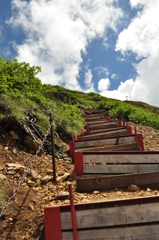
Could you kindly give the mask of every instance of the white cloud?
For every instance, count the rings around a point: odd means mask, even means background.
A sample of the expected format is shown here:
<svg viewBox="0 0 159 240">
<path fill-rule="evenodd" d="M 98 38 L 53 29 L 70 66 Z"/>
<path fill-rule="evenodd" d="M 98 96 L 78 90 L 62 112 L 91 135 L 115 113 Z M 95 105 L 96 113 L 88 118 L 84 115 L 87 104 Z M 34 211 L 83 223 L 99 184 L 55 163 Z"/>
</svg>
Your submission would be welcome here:
<svg viewBox="0 0 159 240">
<path fill-rule="evenodd" d="M 101 79 L 100 80 L 98 83 L 98 89 L 100 92 L 104 92 L 108 90 L 106 89 L 108 89 L 110 85 L 110 81 L 109 78 L 107 78 L 103 79 L 105 78 Z"/>
<path fill-rule="evenodd" d="M 88 69 L 86 73 L 85 71 L 85 82 L 84 80 L 85 84 L 85 92 L 94 92 L 95 91 L 94 87 L 94 83 L 92 81 L 92 77 L 93 77 L 92 73 L 90 69 Z"/>
<path fill-rule="evenodd" d="M 119 34 L 116 46 L 116 51 L 121 51 L 122 55 L 130 54 L 131 52 L 136 54 L 136 58 L 139 59 L 145 57 L 145 59 L 142 59 L 139 63 L 135 65 L 138 75 L 134 81 L 131 92 L 128 91 L 131 99 L 143 101 L 151 104 L 159 106 L 158 90 L 159 88 L 159 69 L 158 65 L 159 59 L 159 15 L 159 0 L 130 0 L 131 6 L 135 8 L 140 8 L 140 10 L 137 15 L 130 24 L 127 29 L 125 29 Z M 127 81 L 121 85 L 125 87 L 124 93 L 126 96 L 128 84 Z M 120 86 L 114 94 L 120 96 L 120 90 L 121 92 Z M 141 9 L 142 5 L 142 11 Z"/>
<path fill-rule="evenodd" d="M 97 88 L 100 90 L 100 94 L 103 96 L 105 96 L 109 98 L 112 98 L 122 100 L 126 100 L 126 95 L 129 100 L 131 99 L 134 82 L 133 79 L 129 79 L 127 80 L 123 83 L 124 82 L 121 82 L 117 90 L 113 90 L 111 91 L 107 90 L 107 88 L 105 89 L 100 88 L 102 89 Z"/>
<path fill-rule="evenodd" d="M 22 44 L 16 46 L 17 52 L 17 57 L 19 61 L 26 61 L 31 63 L 31 65 L 40 65 L 42 68 L 42 72 L 39 76 L 42 80 L 43 83 L 58 84 L 74 89 L 82 90 L 80 84 L 77 79 L 79 75 L 80 64 L 83 62 L 81 55 L 82 52 L 86 54 L 86 47 L 95 37 L 106 37 L 108 27 L 109 27 L 116 31 L 119 20 L 123 15 L 122 10 L 119 8 L 114 6 L 115 0 L 80 0 L 82 1 L 74 0 L 65 1 L 61 0 L 56 1 L 52 0 L 49 1 L 45 0 L 34 0 L 30 1 L 12 0 L 13 14 L 9 22 L 8 22 L 12 27 L 17 29 L 19 27 L 24 31 L 26 38 Z"/>
<path fill-rule="evenodd" d="M 158 15 L 159 7 L 159 1 L 154 4 L 154 1 L 149 7 L 149 1 L 144 1 L 148 3 L 144 5 L 143 11 L 139 13 L 137 17 L 131 22 L 127 29 L 125 29 L 119 34 L 118 39 L 116 46 L 116 51 L 121 51 L 123 54 L 129 51 L 131 51 L 137 54 L 137 58 L 144 57 L 146 57 L 150 55 L 156 55 L 156 50 L 158 50 L 159 48 L 158 41 L 159 43 L 159 13 Z"/>
<path fill-rule="evenodd" d="M 95 67 L 94 70 L 98 71 L 98 73 L 100 76 L 103 72 L 107 77 L 109 75 L 109 71 L 107 67 L 103 67 L 102 66 L 98 67 Z"/>
<path fill-rule="evenodd" d="M 115 73 L 111 75 L 112 80 L 113 79 L 117 79 L 118 78 L 117 73 L 116 75 Z"/>
</svg>

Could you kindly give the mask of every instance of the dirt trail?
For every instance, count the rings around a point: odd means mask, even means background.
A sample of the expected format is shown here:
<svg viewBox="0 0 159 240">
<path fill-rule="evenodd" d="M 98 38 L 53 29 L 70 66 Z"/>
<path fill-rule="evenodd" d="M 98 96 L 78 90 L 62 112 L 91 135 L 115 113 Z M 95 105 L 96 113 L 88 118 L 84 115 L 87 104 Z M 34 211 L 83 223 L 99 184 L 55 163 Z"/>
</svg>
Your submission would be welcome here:
<svg viewBox="0 0 159 240">
<path fill-rule="evenodd" d="M 46 205 L 56 205 L 69 204 L 69 200 L 57 200 L 56 197 L 59 192 L 64 192 L 68 191 L 68 184 L 72 183 L 73 187 L 75 203 L 102 201 L 113 199 L 120 199 L 134 197 L 155 195 L 159 195 L 159 191 L 157 189 L 153 191 L 150 189 L 142 189 L 134 193 L 121 189 L 115 189 L 111 191 L 100 192 L 96 191 L 90 194 L 86 194 L 77 193 L 75 189 L 77 176 L 73 173 L 73 164 L 71 164 L 71 159 L 67 153 L 69 148 L 69 146 L 61 141 L 61 147 L 60 151 L 63 151 L 63 159 L 56 159 L 56 166 L 58 183 L 56 186 L 52 180 L 53 173 L 52 170 L 52 157 L 46 152 L 42 153 L 42 155 L 37 157 L 31 169 L 35 171 L 30 172 L 6 211 L 5 218 L 4 220 L 0 221 L 0 239 L 14 239 L 18 240 L 23 239 L 45 239 L 44 234 L 44 209 Z M 6 202 L 11 195 L 12 197 L 13 192 L 16 187 L 18 182 L 22 177 L 24 172 L 32 159 L 34 155 L 30 153 L 26 148 L 22 146 L 19 140 L 13 140 L 11 135 L 2 128 L 0 128 L 0 178 L 1 176 L 0 184 L 2 185 L 5 195 L 5 200 Z M 135 125 L 138 133 L 142 133 L 144 142 L 145 150 L 159 151 L 159 131 L 151 128 L 131 123 L 129 123 L 134 130 Z M 2 180 L 3 178 L 7 179 Z"/>
</svg>

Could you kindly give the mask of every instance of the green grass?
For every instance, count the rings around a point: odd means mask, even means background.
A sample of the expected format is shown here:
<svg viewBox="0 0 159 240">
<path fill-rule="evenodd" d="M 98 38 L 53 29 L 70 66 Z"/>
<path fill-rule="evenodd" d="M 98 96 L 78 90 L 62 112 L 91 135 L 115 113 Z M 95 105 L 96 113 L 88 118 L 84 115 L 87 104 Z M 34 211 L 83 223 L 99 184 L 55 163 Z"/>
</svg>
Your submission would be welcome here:
<svg viewBox="0 0 159 240">
<path fill-rule="evenodd" d="M 65 134 L 72 134 L 77 135 L 85 125 L 83 118 L 80 111 L 80 106 L 84 109 L 93 108 L 99 109 L 104 108 L 110 111 L 109 112 L 110 116 L 120 118 L 124 117 L 127 121 L 131 121 L 137 123 L 159 129 L 159 108 L 140 102 L 129 101 L 124 102 L 117 100 L 104 97 L 95 92 L 87 93 L 69 90 L 63 87 L 46 84 L 42 84 L 40 79 L 36 77 L 37 73 L 40 71 L 40 67 L 32 67 L 27 63 L 18 63 L 15 59 L 12 61 L 8 60 L 6 61 L 0 57 L 0 104 L 4 104 L 6 111 L 0 107 L 0 119 L 10 116 L 15 116 L 19 119 L 26 119 L 27 113 L 32 113 L 36 117 L 41 133 L 44 135 L 49 126 L 49 110 L 51 110 L 55 120 L 54 125 L 55 129 L 59 129 Z M 61 93 L 61 97 L 56 95 Z"/>
</svg>

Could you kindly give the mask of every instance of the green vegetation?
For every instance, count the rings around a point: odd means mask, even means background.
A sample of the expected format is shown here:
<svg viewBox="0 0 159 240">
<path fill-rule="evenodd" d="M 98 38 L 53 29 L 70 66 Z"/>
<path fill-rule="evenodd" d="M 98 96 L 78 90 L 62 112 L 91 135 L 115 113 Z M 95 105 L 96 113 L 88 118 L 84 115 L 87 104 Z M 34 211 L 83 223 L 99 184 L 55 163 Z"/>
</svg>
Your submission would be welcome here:
<svg viewBox="0 0 159 240">
<path fill-rule="evenodd" d="M 101 102 L 99 107 L 109 109 L 109 114 L 111 117 L 124 118 L 127 120 L 125 121 L 129 121 L 143 125 L 149 126 L 154 128 L 159 129 L 159 114 L 157 113 L 155 113 L 157 109 L 156 107 L 154 112 L 154 107 L 149 108 L 137 107 L 131 104 L 130 104 L 115 100 L 110 100 L 110 99 L 104 102 L 103 101 Z"/>
<path fill-rule="evenodd" d="M 83 118 L 80 111 L 80 108 L 86 109 L 91 108 L 104 108 L 110 111 L 109 112 L 110 116 L 120 118 L 124 117 L 127 121 L 131 121 L 137 123 L 150 126 L 159 129 L 159 108 L 151 106 L 147 104 L 139 102 L 124 102 L 103 97 L 96 93 L 85 93 L 77 91 L 72 91 L 59 86 L 54 86 L 47 84 L 42 84 L 40 79 L 36 75 L 41 71 L 41 67 L 30 66 L 27 62 L 19 63 L 16 59 L 10 60 L 4 60 L 0 55 L 0 119 L 9 116 L 15 116 L 19 119 L 25 119 L 28 113 L 31 113 L 36 116 L 37 121 L 36 123 L 40 126 L 40 130 L 44 135 L 49 125 L 49 111 L 51 108 L 55 122 L 55 127 L 63 133 L 68 134 L 78 134 L 85 125 Z"/>
</svg>

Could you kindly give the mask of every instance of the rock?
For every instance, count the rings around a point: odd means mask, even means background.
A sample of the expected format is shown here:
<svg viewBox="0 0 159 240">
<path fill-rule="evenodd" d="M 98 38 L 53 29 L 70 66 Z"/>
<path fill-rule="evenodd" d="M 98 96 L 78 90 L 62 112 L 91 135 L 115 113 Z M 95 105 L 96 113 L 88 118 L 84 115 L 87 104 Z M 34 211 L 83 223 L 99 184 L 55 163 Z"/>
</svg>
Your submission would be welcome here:
<svg viewBox="0 0 159 240">
<path fill-rule="evenodd" d="M 48 182 L 52 179 L 52 177 L 48 175 L 47 175 L 41 179 L 41 182 L 44 184 Z"/>
<path fill-rule="evenodd" d="M 141 189 L 135 185 L 131 184 L 128 188 L 127 190 L 131 192 L 135 192 Z"/>
<path fill-rule="evenodd" d="M 8 219 L 11 223 L 13 220 L 13 218 L 8 218 Z"/>
<path fill-rule="evenodd" d="M 68 178 L 69 175 L 70 177 L 71 173 L 66 173 L 62 176 L 58 176 L 57 178 L 57 182 L 61 182 Z"/>
<path fill-rule="evenodd" d="M 38 173 L 34 170 L 31 169 L 30 172 L 33 179 L 37 179 L 38 177 Z"/>
<path fill-rule="evenodd" d="M 122 192 L 121 191 L 117 191 L 116 193 L 121 196 L 122 194 Z"/>
<path fill-rule="evenodd" d="M 47 169 L 47 174 L 49 175 L 53 175 L 53 169 Z"/>
<path fill-rule="evenodd" d="M 17 171 L 22 170 L 20 169 L 25 169 L 25 166 L 22 165 L 17 163 L 6 163 L 5 165 L 11 170 L 12 167 L 12 170 Z"/>
<path fill-rule="evenodd" d="M 34 206 L 30 204 L 27 206 L 28 210 L 30 210 L 34 211 Z"/>
<path fill-rule="evenodd" d="M 4 149 L 6 152 L 8 149 L 7 145 Z"/>
<path fill-rule="evenodd" d="M 93 194 L 100 194 L 100 191 L 94 191 Z"/>
<path fill-rule="evenodd" d="M 22 176 L 19 174 L 17 172 L 14 176 L 14 178 L 20 178 Z"/>
<path fill-rule="evenodd" d="M 116 191 L 118 191 L 118 188 L 113 189 Z"/>
<path fill-rule="evenodd" d="M 18 140 L 19 139 L 16 133 L 12 130 L 9 132 L 12 136 L 13 141 L 14 140 Z"/>
<path fill-rule="evenodd" d="M 16 149 L 13 149 L 12 151 L 16 156 L 17 154 L 17 153 Z"/>
<path fill-rule="evenodd" d="M 58 176 L 60 176 L 64 175 L 64 171 L 58 171 Z"/>
<path fill-rule="evenodd" d="M 3 171 L 3 167 L 0 167 L 0 171 Z"/>
<path fill-rule="evenodd" d="M 107 197 L 107 194 L 104 194 L 101 196 L 106 197 Z"/>
<path fill-rule="evenodd" d="M 0 173 L 0 181 L 6 180 L 7 178 L 4 174 Z"/>
<path fill-rule="evenodd" d="M 151 192 L 153 191 L 149 188 L 147 188 L 147 192 Z"/>
<path fill-rule="evenodd" d="M 17 173 L 14 171 L 7 171 L 8 176 L 9 175 L 13 175 Z"/>
<path fill-rule="evenodd" d="M 57 200 L 62 200 L 69 199 L 69 192 L 59 192 L 55 198 Z"/>
<path fill-rule="evenodd" d="M 41 180 L 39 179 L 36 180 L 37 186 L 40 186 L 41 184 Z"/>
<path fill-rule="evenodd" d="M 23 139 L 23 144 L 28 148 L 35 151 L 35 153 L 38 149 L 42 141 L 39 139 L 38 138 L 37 142 L 30 137 L 30 135 L 26 135 Z M 41 152 L 42 154 L 42 149 Z"/>
<path fill-rule="evenodd" d="M 35 186 L 35 182 L 34 182 L 30 180 L 27 181 L 29 182 L 27 182 L 29 186 L 30 187 L 34 187 Z"/>
</svg>

